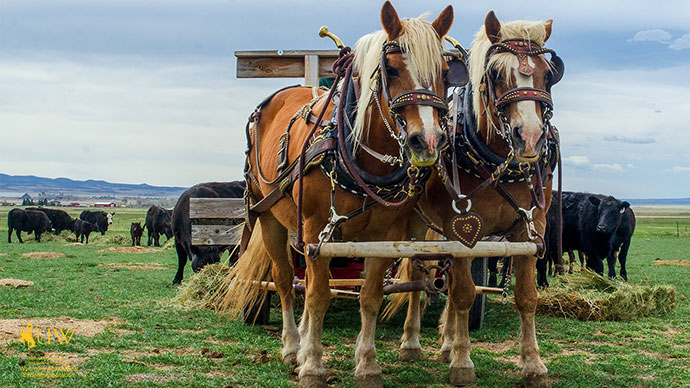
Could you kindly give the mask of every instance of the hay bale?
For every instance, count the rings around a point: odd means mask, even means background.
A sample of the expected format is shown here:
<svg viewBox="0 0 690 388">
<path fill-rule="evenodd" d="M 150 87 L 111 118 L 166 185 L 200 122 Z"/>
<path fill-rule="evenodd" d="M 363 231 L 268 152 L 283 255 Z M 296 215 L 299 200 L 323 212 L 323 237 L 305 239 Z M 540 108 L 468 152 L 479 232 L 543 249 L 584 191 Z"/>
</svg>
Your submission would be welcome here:
<svg viewBox="0 0 690 388">
<path fill-rule="evenodd" d="M 174 303 L 190 308 L 202 308 L 217 309 L 218 302 L 215 296 L 223 282 L 230 272 L 230 267 L 221 263 L 205 265 L 199 272 L 195 274 L 182 284 L 177 295 L 172 299 Z"/>
<path fill-rule="evenodd" d="M 590 271 L 585 271 L 579 274 L 564 275 L 550 287 L 539 292 L 537 307 L 537 314 L 580 319 L 605 321 L 612 320 L 629 320 L 633 318 L 664 314 L 673 311 L 675 307 L 676 291 L 674 287 L 666 285 L 635 285 L 619 280 L 609 279 Z"/>
</svg>

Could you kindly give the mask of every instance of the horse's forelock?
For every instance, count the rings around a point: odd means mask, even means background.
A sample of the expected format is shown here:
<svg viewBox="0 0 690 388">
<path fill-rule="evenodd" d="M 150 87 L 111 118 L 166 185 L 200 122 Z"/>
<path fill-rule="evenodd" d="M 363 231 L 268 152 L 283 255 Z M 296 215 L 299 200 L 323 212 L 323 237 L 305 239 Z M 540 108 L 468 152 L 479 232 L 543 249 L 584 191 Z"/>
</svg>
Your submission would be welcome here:
<svg viewBox="0 0 690 388">
<path fill-rule="evenodd" d="M 543 47 L 547 38 L 547 32 L 543 21 L 510 21 L 512 22 L 501 22 L 500 40 L 511 39 L 525 39 L 533 41 Z M 477 89 L 481 83 L 485 70 L 485 62 L 487 51 L 492 44 L 487 36 L 483 25 L 476 34 L 470 50 L 469 66 L 470 76 L 470 81 Z M 506 78 L 509 73 L 509 70 L 517 66 L 519 63 L 515 55 L 508 53 L 500 53 L 492 56 L 489 61 L 488 68 L 501 72 Z M 473 95 L 473 106 L 475 117 L 478 121 L 481 116 L 480 93 L 476 92 Z M 549 64 L 544 55 L 537 57 Z"/>
<path fill-rule="evenodd" d="M 402 35 L 396 39 L 405 52 L 407 69 L 419 84 L 433 84 L 436 75 L 440 74 L 443 66 L 443 45 L 431 24 L 424 21 L 428 14 L 426 13 L 415 19 L 405 19 L 401 21 L 404 27 Z M 371 104 L 372 97 L 378 86 L 371 77 L 380 62 L 382 46 L 387 39 L 386 32 L 382 30 L 364 36 L 355 44 L 354 70 L 360 77 L 360 84 L 361 94 L 357 106 L 357 113 L 364 113 Z M 358 114 L 355 121 L 352 135 L 355 145 L 360 142 L 367 123 L 365 114 Z"/>
</svg>

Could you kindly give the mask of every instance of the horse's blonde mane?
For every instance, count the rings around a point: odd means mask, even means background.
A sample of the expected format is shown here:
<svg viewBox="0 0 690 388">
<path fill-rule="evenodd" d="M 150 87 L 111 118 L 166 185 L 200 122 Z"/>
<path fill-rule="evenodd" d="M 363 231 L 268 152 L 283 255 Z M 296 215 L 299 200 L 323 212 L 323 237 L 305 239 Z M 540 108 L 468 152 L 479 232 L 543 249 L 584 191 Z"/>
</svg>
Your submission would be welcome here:
<svg viewBox="0 0 690 388">
<path fill-rule="evenodd" d="M 435 75 L 440 74 L 443 64 L 442 59 L 443 45 L 432 25 L 424 21 L 429 14 L 426 13 L 415 19 L 405 19 L 401 20 L 403 27 L 403 34 L 396 39 L 405 53 L 407 69 L 415 80 L 421 84 L 433 84 Z M 375 77 L 371 77 L 380 62 L 382 46 L 387 39 L 386 31 L 381 30 L 364 36 L 357 41 L 354 53 L 354 72 L 360 76 L 360 84 L 361 94 L 357 106 L 357 116 L 354 124 L 352 134 L 355 145 L 359 144 L 366 129 L 369 125 L 366 110 L 372 103 L 373 94 L 377 91 L 378 85 Z"/>
<path fill-rule="evenodd" d="M 510 53 L 503 53 L 492 55 L 485 70 L 485 60 L 488 49 L 492 44 L 488 38 L 483 25 L 476 35 L 470 50 L 469 63 L 470 81 L 475 89 L 473 96 L 473 110 L 478 123 L 481 116 L 481 107 L 480 102 L 481 94 L 477 90 L 487 69 L 494 69 L 507 76 L 509 70 L 518 66 L 518 60 L 516 56 Z M 511 22 L 501 23 L 500 35 L 499 40 L 512 39 L 525 39 L 533 41 L 541 46 L 543 46 L 547 38 L 547 33 L 544 21 L 513 21 Z M 546 61 L 544 54 L 538 57 Z M 487 120 L 491 119 L 487 115 Z M 488 128 L 492 128 L 489 123 Z"/>
</svg>

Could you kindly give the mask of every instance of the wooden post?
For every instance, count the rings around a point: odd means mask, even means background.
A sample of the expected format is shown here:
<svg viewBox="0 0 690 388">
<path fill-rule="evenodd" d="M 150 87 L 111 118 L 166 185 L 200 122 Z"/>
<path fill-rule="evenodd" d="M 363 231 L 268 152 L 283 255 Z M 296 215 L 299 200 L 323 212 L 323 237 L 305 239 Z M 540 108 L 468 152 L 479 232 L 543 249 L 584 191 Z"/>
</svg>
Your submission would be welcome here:
<svg viewBox="0 0 690 388">
<path fill-rule="evenodd" d="M 319 55 L 305 55 L 304 59 L 305 67 L 305 86 L 318 86 L 319 82 Z"/>
</svg>

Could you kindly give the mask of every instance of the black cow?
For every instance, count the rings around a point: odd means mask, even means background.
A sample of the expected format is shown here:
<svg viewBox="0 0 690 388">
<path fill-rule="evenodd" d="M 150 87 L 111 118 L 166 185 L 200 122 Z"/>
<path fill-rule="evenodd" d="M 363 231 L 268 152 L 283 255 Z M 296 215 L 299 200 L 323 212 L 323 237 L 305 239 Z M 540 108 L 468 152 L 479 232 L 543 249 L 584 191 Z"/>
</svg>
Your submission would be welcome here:
<svg viewBox="0 0 690 388">
<path fill-rule="evenodd" d="M 583 193 L 563 192 L 563 218 L 562 245 L 563 251 L 579 250 L 588 257 L 587 266 L 603 276 L 603 259 L 608 257 L 612 252 L 615 236 L 623 215 L 629 207 L 629 202 L 620 201 L 611 196 L 606 196 Z M 562 264 L 562 257 L 558 257 L 557 215 L 556 204 L 554 200 L 547 214 L 547 223 L 546 234 L 547 252 L 545 258 L 537 262 L 538 275 L 538 284 L 543 287 L 548 286 L 546 275 L 547 260 Z"/>
<path fill-rule="evenodd" d="M 131 223 L 130 233 L 132 241 L 132 246 L 136 246 L 134 245 L 140 246 L 141 244 L 141 238 L 143 233 L 143 229 L 140 222 L 135 222 L 137 223 Z"/>
<path fill-rule="evenodd" d="M 25 210 L 32 210 L 44 212 L 48 217 L 51 221 L 53 230 L 55 234 L 58 234 L 64 230 L 72 230 L 72 226 L 75 221 L 68 213 L 62 210 L 55 209 L 41 208 L 28 208 Z"/>
<path fill-rule="evenodd" d="M 174 208 L 172 218 L 172 226 L 178 258 L 178 269 L 172 284 L 181 284 L 184 268 L 189 259 L 195 273 L 207 264 L 219 262 L 222 252 L 230 248 L 226 246 L 206 246 L 200 247 L 191 245 L 191 221 L 189 217 L 189 198 L 241 198 L 244 194 L 244 181 L 236 181 L 232 182 L 211 182 L 198 184 L 187 190 L 181 195 Z"/>
<path fill-rule="evenodd" d="M 90 233 L 94 231 L 97 232 L 102 232 L 99 223 L 92 223 L 88 221 L 82 220 L 81 219 L 74 222 L 73 230 L 77 236 L 77 240 L 88 245 L 88 241 Z"/>
<path fill-rule="evenodd" d="M 47 215 L 40 211 L 33 210 L 11 209 L 8 214 L 8 243 L 11 243 L 11 237 L 13 230 L 16 230 L 16 235 L 20 243 L 24 243 L 21 237 L 21 231 L 32 233 L 34 233 L 36 242 L 40 242 L 41 234 L 50 230 L 51 228 L 51 222 Z"/>
<path fill-rule="evenodd" d="M 103 236 L 108 229 L 109 225 L 111 225 L 113 221 L 112 220 L 115 213 L 107 213 L 103 211 L 94 211 L 84 210 L 80 215 L 79 219 L 98 225 L 99 231 Z"/>
<path fill-rule="evenodd" d="M 628 207 L 622 215 L 621 218 L 620 223 L 613 238 L 611 253 L 607 256 L 608 270 L 608 276 L 612 278 L 616 277 L 615 264 L 617 260 L 620 262 L 620 276 L 627 281 L 627 275 L 626 264 L 628 251 L 630 246 L 636 223 L 636 219 L 633 210 Z"/>
<path fill-rule="evenodd" d="M 155 205 L 153 205 L 148 209 L 145 221 L 145 226 L 148 231 L 148 238 L 147 245 L 150 246 L 153 239 L 154 246 L 159 247 L 160 245 L 159 241 L 160 235 L 166 235 L 167 239 L 169 239 L 173 236 L 172 229 L 172 211 Z"/>
</svg>

